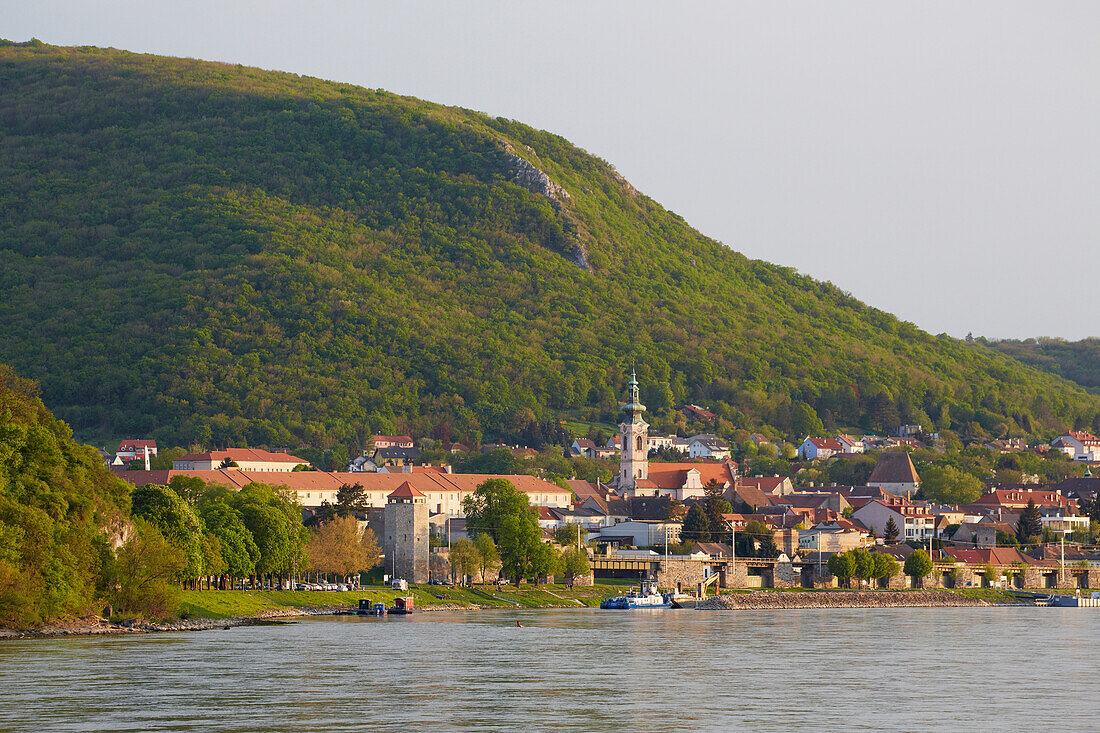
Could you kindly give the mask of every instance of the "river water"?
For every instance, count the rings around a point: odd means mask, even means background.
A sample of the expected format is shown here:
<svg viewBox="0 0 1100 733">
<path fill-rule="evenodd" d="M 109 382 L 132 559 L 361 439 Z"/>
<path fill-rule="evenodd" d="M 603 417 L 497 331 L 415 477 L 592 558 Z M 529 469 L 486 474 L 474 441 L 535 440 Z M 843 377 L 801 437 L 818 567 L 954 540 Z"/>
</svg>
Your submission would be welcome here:
<svg viewBox="0 0 1100 733">
<path fill-rule="evenodd" d="M 720 612 L 555 610 L 422 613 L 408 618 L 319 617 L 283 624 L 201 632 L 0 642 L 0 731 L 356 731 L 360 730 L 469 731 L 563 730 L 567 731 L 740 730 L 1030 730 L 1050 726 L 1063 730 L 1100 730 L 1100 610 L 1048 608 L 941 608 L 933 609 L 844 609 Z"/>
</svg>

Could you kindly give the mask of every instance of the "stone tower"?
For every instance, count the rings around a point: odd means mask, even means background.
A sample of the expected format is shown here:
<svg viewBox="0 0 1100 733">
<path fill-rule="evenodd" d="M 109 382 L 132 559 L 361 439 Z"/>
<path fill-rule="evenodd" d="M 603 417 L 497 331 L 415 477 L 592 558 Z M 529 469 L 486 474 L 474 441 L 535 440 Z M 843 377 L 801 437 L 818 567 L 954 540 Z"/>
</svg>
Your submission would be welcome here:
<svg viewBox="0 0 1100 733">
<path fill-rule="evenodd" d="M 412 583 L 420 584 L 429 582 L 429 513 L 425 495 L 406 481 L 388 496 L 384 512 L 385 539 L 384 543 L 385 559 L 385 571 L 394 577 L 404 579 Z"/>
<path fill-rule="evenodd" d="M 621 407 L 626 412 L 626 419 L 620 424 L 621 448 L 619 483 L 620 490 L 633 488 L 638 479 L 648 479 L 648 424 L 641 418 L 646 407 L 640 403 L 638 385 L 634 371 L 632 369 L 632 378 L 628 385 L 629 391 L 629 402 Z"/>
</svg>

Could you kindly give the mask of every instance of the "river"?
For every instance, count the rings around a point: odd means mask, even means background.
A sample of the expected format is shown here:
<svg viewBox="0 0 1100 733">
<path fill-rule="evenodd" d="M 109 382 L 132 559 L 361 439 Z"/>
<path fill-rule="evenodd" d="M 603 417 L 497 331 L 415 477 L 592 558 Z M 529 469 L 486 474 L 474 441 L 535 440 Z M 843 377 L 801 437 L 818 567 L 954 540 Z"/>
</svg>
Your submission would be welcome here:
<svg viewBox="0 0 1100 733">
<path fill-rule="evenodd" d="M 1100 612 L 1090 609 L 988 607 L 795 610 L 750 612 L 546 610 L 424 613 L 406 618 L 317 617 L 284 624 L 185 633 L 0 641 L 0 730 L 22 731 L 314 731 L 403 730 L 419 731 L 554 730 L 576 731 L 731 730 L 1028 730 L 1050 725 L 1062 730 L 1100 730 L 1100 676 L 1096 675 Z"/>
</svg>

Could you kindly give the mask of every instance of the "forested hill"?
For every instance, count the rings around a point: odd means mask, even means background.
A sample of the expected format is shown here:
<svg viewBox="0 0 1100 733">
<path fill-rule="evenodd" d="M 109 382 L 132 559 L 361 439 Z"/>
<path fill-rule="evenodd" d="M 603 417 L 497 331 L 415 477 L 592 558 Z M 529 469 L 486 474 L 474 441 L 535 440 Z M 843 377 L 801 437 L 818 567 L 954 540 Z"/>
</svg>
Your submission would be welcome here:
<svg viewBox="0 0 1100 733">
<path fill-rule="evenodd" d="M 1004 340 L 990 343 L 993 347 L 1023 362 L 1058 375 L 1075 382 L 1095 393 L 1100 393 L 1100 338 L 1090 338 L 1075 342 L 1066 341 L 1062 339 L 1042 338 L 1022 340 Z"/>
<path fill-rule="evenodd" d="M 0 46 L 0 323 L 0 358 L 41 383 L 45 403 L 78 431 L 153 436 L 171 443 L 229 445 L 355 444 L 371 432 L 399 431 L 472 441 L 497 437 L 535 441 L 552 432 L 558 416 L 613 419 L 631 361 L 636 361 L 651 421 L 673 426 L 671 407 L 690 400 L 719 413 L 718 433 L 743 428 L 797 434 L 835 425 L 881 430 L 909 421 L 970 435 L 1039 432 L 1100 423 L 1100 400 L 1058 377 L 1022 365 L 985 345 L 931 336 L 826 284 L 742 255 L 702 235 L 629 185 L 608 164 L 556 136 L 514 122 L 379 91 L 250 68 L 89 48 L 56 48 L 33 42 Z"/>
</svg>

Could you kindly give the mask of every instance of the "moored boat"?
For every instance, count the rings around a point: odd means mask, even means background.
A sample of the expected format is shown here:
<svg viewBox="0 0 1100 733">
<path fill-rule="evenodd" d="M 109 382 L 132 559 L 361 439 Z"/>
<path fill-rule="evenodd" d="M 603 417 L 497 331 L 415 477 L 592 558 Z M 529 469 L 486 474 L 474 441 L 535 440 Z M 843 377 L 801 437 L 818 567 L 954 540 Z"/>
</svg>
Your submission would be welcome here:
<svg viewBox="0 0 1100 733">
<path fill-rule="evenodd" d="M 376 602 L 372 604 L 370 598 L 364 598 L 359 600 L 358 608 L 355 613 L 361 616 L 367 615 L 380 616 L 384 616 L 388 613 L 385 604 L 381 602 Z"/>
<path fill-rule="evenodd" d="M 633 589 L 625 595 L 607 598 L 600 605 L 601 609 L 623 610 L 628 609 L 667 608 L 671 606 L 670 596 L 664 595 L 658 592 L 656 581 L 647 580 L 642 582 L 640 589 Z"/>
<path fill-rule="evenodd" d="M 1100 608 L 1100 592 L 1094 592 L 1088 597 L 1084 597 L 1078 592 L 1075 596 L 1063 595 L 1053 595 L 1048 598 L 1046 605 L 1057 607 L 1085 607 Z"/>
<path fill-rule="evenodd" d="M 388 610 L 388 614 L 405 615 L 412 614 L 414 611 L 414 602 L 412 597 L 398 597 L 394 599 L 394 606 Z"/>
</svg>

